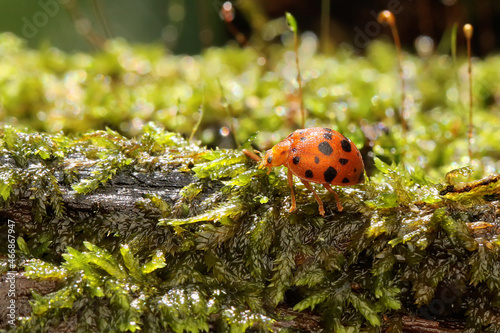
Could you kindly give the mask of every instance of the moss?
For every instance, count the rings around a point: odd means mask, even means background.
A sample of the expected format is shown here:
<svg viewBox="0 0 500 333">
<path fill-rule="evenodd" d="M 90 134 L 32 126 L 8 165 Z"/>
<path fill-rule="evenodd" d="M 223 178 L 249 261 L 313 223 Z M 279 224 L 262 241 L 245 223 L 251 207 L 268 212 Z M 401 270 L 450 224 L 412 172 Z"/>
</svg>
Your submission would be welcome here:
<svg viewBox="0 0 500 333">
<path fill-rule="evenodd" d="M 208 146 L 230 146 L 234 143 L 221 133 L 221 128 L 237 124 L 235 134 L 237 141 L 242 142 L 259 130 L 256 144 L 265 149 L 294 130 L 299 122 L 294 92 L 295 64 L 288 56 L 289 48 L 271 44 L 261 55 L 251 48 L 240 49 L 233 47 L 207 49 L 201 56 L 171 55 L 158 45 L 133 46 L 118 40 L 108 42 L 102 52 L 94 54 L 68 54 L 49 48 L 42 50 L 27 50 L 24 44 L 11 34 L 1 34 L 0 39 L 0 54 L 7 60 L 0 70 L 2 109 L 0 121 L 13 121 L 38 131 L 56 133 L 62 130 L 68 134 L 84 133 L 108 127 L 129 137 L 139 134 L 143 125 L 151 121 L 160 123 L 171 131 L 189 136 L 200 118 L 198 110 L 202 104 L 204 112 L 196 137 Z M 373 151 L 386 162 L 400 162 L 403 155 L 407 165 L 419 165 L 436 179 L 450 170 L 449 164 L 458 163 L 453 168 L 464 166 L 460 159 L 467 154 L 466 126 L 467 118 L 464 106 L 468 103 L 467 86 L 457 84 L 455 75 L 449 75 L 457 70 L 461 76 L 466 70 L 466 60 L 459 58 L 455 65 L 450 57 L 437 55 L 424 59 L 411 55 L 406 55 L 410 139 L 403 143 L 399 126 L 391 114 L 399 108 L 399 84 L 394 69 L 394 49 L 389 45 L 376 41 L 367 48 L 365 57 L 328 57 L 316 51 L 314 38 L 306 34 L 301 42 L 313 47 L 301 55 L 304 104 L 309 113 L 307 126 L 327 126 L 346 134 L 358 145 L 362 145 L 365 135 L 370 138 Z M 499 92 L 498 55 L 474 63 L 475 123 L 478 129 L 474 154 L 488 170 L 494 169 L 500 143 L 495 134 L 499 125 L 497 96 Z M 233 119 L 228 119 L 228 106 Z"/>
<path fill-rule="evenodd" d="M 147 228 L 158 228 L 164 243 L 153 242 L 158 233 L 149 232 L 139 237 L 139 228 L 128 236 L 122 235 L 111 241 L 88 233 L 80 249 L 70 246 L 62 248 L 61 258 L 46 255 L 53 250 L 49 240 L 57 238 L 59 230 L 52 230 L 36 243 L 27 228 L 18 243 L 28 261 L 23 265 L 26 275 L 35 279 L 50 279 L 59 281 L 58 290 L 46 295 L 33 294 L 33 312 L 19 327 L 19 331 L 31 331 L 44 325 L 57 326 L 64 316 L 86 316 L 87 321 L 78 320 L 77 327 L 82 330 L 123 331 L 171 329 L 176 332 L 210 330 L 214 327 L 241 333 L 248 327 L 264 329 L 273 327 L 280 318 L 276 306 L 283 304 L 297 311 L 309 310 L 322 315 L 323 328 L 340 332 L 387 326 L 383 316 L 395 318 L 411 313 L 442 319 L 465 316 L 467 328 L 481 330 L 495 325 L 490 313 L 499 313 L 497 296 L 500 290 L 498 229 L 492 229 L 485 235 L 477 236 L 467 223 L 479 220 L 494 221 L 496 202 L 485 200 L 486 195 L 498 192 L 500 184 L 492 180 L 454 184 L 454 190 L 440 195 L 439 189 L 450 185 L 433 183 L 418 170 L 411 172 L 397 164 L 389 165 L 376 159 L 379 173 L 364 185 L 349 189 L 340 189 L 345 212 L 332 214 L 334 199 L 322 193 L 328 212 L 326 219 L 317 216 L 317 204 L 301 186 L 296 185 L 299 210 L 289 214 L 285 208 L 290 202 L 285 170 L 277 169 L 268 176 L 238 150 L 204 150 L 150 124 L 136 140 L 129 140 L 112 131 L 88 133 L 74 140 L 48 135 L 33 145 L 52 146 L 50 171 L 25 173 L 23 183 L 30 184 L 36 179 L 54 179 L 54 165 L 67 165 L 76 150 L 96 169 L 85 177 L 101 187 L 128 168 L 139 168 L 148 174 L 162 156 L 169 155 L 169 166 L 191 170 L 195 180 L 179 192 L 188 215 L 156 196 L 145 196 L 136 207 L 153 214 Z M 110 156 L 120 156 L 129 161 L 103 177 L 103 163 Z M 52 190 L 47 187 L 39 206 L 55 205 L 47 193 L 61 193 L 57 180 Z M 38 136 L 8 128 L 3 137 L 14 134 L 30 143 Z M 47 163 L 47 155 L 18 155 L 19 161 L 32 160 Z M 82 169 L 76 168 L 76 175 L 71 185 L 80 184 Z M 11 194 L 8 203 L 13 206 L 19 197 Z M 17 151 L 4 140 L 4 151 Z M 44 222 L 58 217 L 42 214 L 41 218 Z M 458 189 L 469 186 L 466 199 Z M 431 305 L 442 304 L 443 311 L 438 313 Z M 220 190 L 212 192 L 206 190 L 216 184 Z M 480 303 L 487 297 L 493 297 L 491 302 Z M 64 203 L 58 211 L 65 216 Z M 82 220 L 82 228 L 90 222 Z"/>
</svg>

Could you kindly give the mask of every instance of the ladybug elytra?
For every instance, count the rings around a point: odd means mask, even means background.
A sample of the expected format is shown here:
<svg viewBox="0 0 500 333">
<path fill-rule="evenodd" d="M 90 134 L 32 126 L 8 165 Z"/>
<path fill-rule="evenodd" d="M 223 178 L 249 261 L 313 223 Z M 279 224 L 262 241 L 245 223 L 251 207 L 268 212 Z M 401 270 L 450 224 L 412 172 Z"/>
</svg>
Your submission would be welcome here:
<svg viewBox="0 0 500 333">
<path fill-rule="evenodd" d="M 292 204 L 290 212 L 296 210 L 296 202 L 293 187 L 293 175 L 299 177 L 307 189 L 311 190 L 319 205 L 319 212 L 323 217 L 325 213 L 322 201 L 309 182 L 322 184 L 325 188 L 335 196 L 338 212 L 343 210 L 337 194 L 330 185 L 350 186 L 364 182 L 364 164 L 360 153 L 356 146 L 347 138 L 338 132 L 327 128 L 313 127 L 315 128 L 300 129 L 293 132 L 289 136 L 266 152 L 259 168 L 267 167 L 269 173 L 273 167 L 283 165 L 288 168 L 288 182 L 291 189 L 291 196 Z M 255 159 L 253 155 L 246 150 L 245 154 Z"/>
</svg>

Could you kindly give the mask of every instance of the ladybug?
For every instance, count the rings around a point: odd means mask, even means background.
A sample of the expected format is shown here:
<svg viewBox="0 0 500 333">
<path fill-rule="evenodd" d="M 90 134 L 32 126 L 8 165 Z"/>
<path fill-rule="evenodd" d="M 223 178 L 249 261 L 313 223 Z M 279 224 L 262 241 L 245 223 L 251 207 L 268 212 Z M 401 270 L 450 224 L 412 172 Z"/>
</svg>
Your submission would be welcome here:
<svg viewBox="0 0 500 333">
<path fill-rule="evenodd" d="M 269 173 L 273 167 L 283 165 L 288 168 L 288 182 L 291 189 L 291 196 L 292 204 L 290 212 L 296 211 L 296 201 L 293 189 L 293 175 L 297 176 L 313 194 L 319 205 L 319 212 L 323 217 L 325 213 L 322 201 L 309 182 L 320 183 L 335 196 L 338 212 L 343 210 L 337 194 L 330 185 L 350 186 L 364 182 L 364 166 L 361 154 L 355 145 L 347 138 L 339 132 L 327 128 L 313 127 L 315 128 L 300 129 L 293 132 L 289 136 L 266 152 L 262 160 L 256 155 L 248 151 L 243 151 L 246 155 L 261 161 L 259 168 L 267 167 Z"/>
</svg>

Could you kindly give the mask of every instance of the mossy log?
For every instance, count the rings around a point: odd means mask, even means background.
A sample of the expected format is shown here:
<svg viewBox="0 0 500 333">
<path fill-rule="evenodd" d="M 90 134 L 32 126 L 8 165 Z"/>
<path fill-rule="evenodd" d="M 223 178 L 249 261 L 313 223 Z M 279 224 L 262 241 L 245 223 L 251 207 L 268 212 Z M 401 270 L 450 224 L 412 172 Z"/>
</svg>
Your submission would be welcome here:
<svg viewBox="0 0 500 333">
<path fill-rule="evenodd" d="M 157 196 L 173 205 L 179 198 L 181 189 L 194 182 L 194 178 L 191 174 L 173 169 L 162 171 L 143 171 L 123 170 L 119 172 L 103 186 L 88 194 L 79 194 L 64 178 L 64 166 L 57 163 L 48 163 L 48 167 L 54 169 L 54 174 L 61 192 L 62 205 L 67 214 L 76 214 L 80 218 L 75 218 L 75 222 L 81 222 L 91 216 L 114 214 L 118 214 L 129 219 L 137 219 L 140 214 L 137 204 L 147 196 Z M 18 194 L 16 202 L 0 212 L 0 217 L 14 220 L 22 224 L 33 224 L 35 217 L 34 210 L 36 205 L 31 196 L 31 189 L 26 189 Z M 96 171 L 95 164 L 78 170 L 80 177 L 87 178 Z M 71 163 L 83 165 L 88 165 L 90 161 L 81 155 L 73 158 Z M 19 168 L 12 160 L 8 161 L 0 159 L 0 163 L 5 167 Z"/>
<path fill-rule="evenodd" d="M 6 127 L 2 137 L 3 153 L 1 158 L 2 238 L 7 234 L 9 219 L 15 222 L 16 258 L 12 263 L 3 251 L 2 275 L 5 279 L 14 262 L 20 294 L 26 295 L 19 302 L 18 332 L 27 332 L 47 327 L 49 331 L 165 331 L 287 330 L 307 332 L 326 330 L 342 331 L 435 332 L 475 332 L 500 330 L 499 175 L 492 175 L 476 182 L 452 184 L 433 184 L 420 174 L 407 172 L 402 166 L 390 166 L 377 159 L 375 163 L 381 175 L 356 188 L 339 190 L 345 211 L 337 213 L 334 199 L 323 193 L 327 217 L 319 216 L 316 202 L 305 189 L 296 186 L 299 209 L 293 213 L 288 212 L 290 201 L 285 172 L 277 169 L 268 176 L 238 150 L 208 150 L 187 142 L 177 135 L 149 125 L 138 140 L 129 140 L 112 131 L 91 133 L 77 139 L 20 132 Z M 27 297 L 26 288 L 32 288 L 34 292 Z M 5 322 L 0 322 L 0 329 L 8 327 Z M 65 326 L 63 318 L 71 318 Z"/>
<path fill-rule="evenodd" d="M 114 230 L 128 229 L 138 221 L 150 220 L 155 224 L 160 216 L 145 216 L 138 207 L 147 196 L 155 196 L 173 205 L 181 198 L 180 191 L 185 187 L 194 183 L 195 179 L 192 174 L 174 169 L 163 171 L 151 171 L 135 172 L 131 170 L 123 170 L 118 172 L 106 185 L 86 195 L 77 193 L 64 179 L 64 166 L 58 163 L 49 164 L 58 182 L 62 197 L 62 205 L 65 209 L 65 217 L 70 219 L 73 224 L 84 225 L 92 218 L 108 216 L 117 222 L 109 227 Z M 31 280 L 21 273 L 16 276 L 16 286 L 18 297 L 18 316 L 28 317 L 31 313 L 30 301 L 32 291 L 45 295 L 55 292 L 59 288 L 55 280 Z M 34 209 L 34 204 L 30 189 L 18 192 L 18 198 L 15 203 L 0 211 L 0 218 L 4 221 L 9 219 L 19 223 L 21 229 L 36 227 Z M 278 310 L 280 314 L 285 314 L 294 319 L 277 321 L 274 325 L 278 330 L 284 328 L 304 331 L 321 331 L 321 317 L 311 313 L 294 311 L 292 304 L 283 304 Z M 415 317 L 403 316 L 400 321 L 404 332 L 460 332 L 463 327 L 460 323 L 447 323 Z M 84 155 L 70 157 L 72 162 L 83 167 L 78 171 L 81 177 L 90 177 L 92 172 L 96 171 L 94 166 L 89 166 L 89 162 Z M 56 332 L 75 332 L 77 328 L 77 315 L 53 328 Z M 8 301 L 6 297 L 0 300 L 0 314 L 2 318 L 6 318 Z M 13 160 L 2 158 L 1 165 L 15 169 L 19 167 Z M 7 295 L 7 281 L 3 280 L 0 284 L 1 295 Z M 214 186 L 212 192 L 221 189 L 220 184 Z M 6 322 L 0 325 L 0 329 L 7 328 Z M 45 215 L 52 214 L 48 211 Z"/>
</svg>

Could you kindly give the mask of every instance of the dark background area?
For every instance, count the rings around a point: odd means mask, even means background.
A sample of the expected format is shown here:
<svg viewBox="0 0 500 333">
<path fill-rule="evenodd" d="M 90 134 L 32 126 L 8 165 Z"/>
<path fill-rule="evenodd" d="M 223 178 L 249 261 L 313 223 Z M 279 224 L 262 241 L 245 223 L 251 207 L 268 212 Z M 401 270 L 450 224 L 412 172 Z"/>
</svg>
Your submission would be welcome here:
<svg viewBox="0 0 500 333">
<path fill-rule="evenodd" d="M 500 48 L 500 1 L 494 0 L 383 0 L 361 1 L 344 1 L 332 0 L 330 4 L 330 35 L 336 43 L 346 42 L 354 45 L 362 40 L 360 30 L 369 38 L 376 38 L 379 34 L 373 23 L 377 14 L 381 11 L 387 9 L 393 9 L 402 43 L 407 49 L 411 49 L 417 37 L 422 35 L 431 36 L 437 45 L 444 38 L 443 44 L 447 44 L 453 23 L 458 23 L 461 28 L 466 23 L 471 23 L 475 30 L 473 43 L 476 53 L 483 55 L 496 51 Z M 285 10 L 295 14 L 301 28 L 320 32 L 320 19 L 322 4 L 321 0 L 307 2 L 300 0 L 269 1 L 259 0 L 271 17 L 281 16 Z M 390 29 L 382 28 L 380 34 L 390 35 Z M 459 40 L 465 41 L 460 29 Z"/>
<path fill-rule="evenodd" d="M 10 31 L 26 39 L 30 47 L 37 48 L 44 43 L 68 51 L 87 51 L 99 48 L 106 39 L 121 37 L 133 43 L 161 42 L 175 53 L 199 53 L 203 48 L 222 45 L 234 38 L 219 15 L 224 0 L 150 0 L 146 1 L 128 0 L 113 1 L 109 0 L 36 0 L 0 1 L 0 31 Z M 313 1 L 295 0 L 235 0 L 231 2 L 236 7 L 234 26 L 248 38 L 257 39 L 289 11 L 296 17 L 301 31 L 310 30 L 315 32 L 324 44 L 325 31 L 327 31 L 332 49 L 343 43 L 348 43 L 361 52 L 368 40 L 391 33 L 388 28 L 377 26 L 375 15 L 383 9 L 393 9 L 404 47 L 411 52 L 417 37 L 423 35 L 431 36 L 439 52 L 448 52 L 452 24 L 458 23 L 460 28 L 464 23 L 472 23 L 475 29 L 473 44 L 475 54 L 483 56 L 500 49 L 500 0 L 383 0 L 359 1 L 317 0 Z M 330 12 L 327 26 L 321 14 L 326 11 Z M 464 43 L 463 34 L 459 33 L 458 43 Z"/>
</svg>

